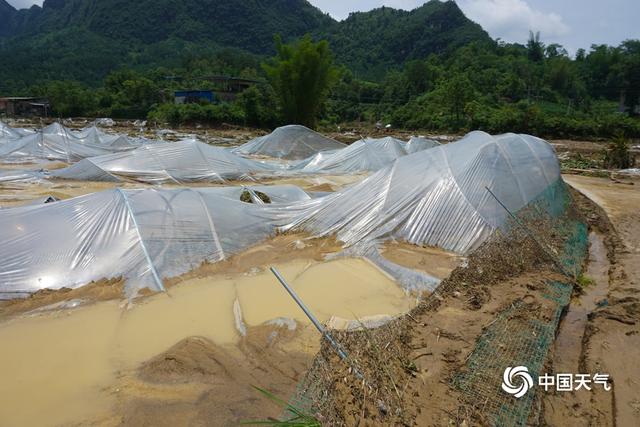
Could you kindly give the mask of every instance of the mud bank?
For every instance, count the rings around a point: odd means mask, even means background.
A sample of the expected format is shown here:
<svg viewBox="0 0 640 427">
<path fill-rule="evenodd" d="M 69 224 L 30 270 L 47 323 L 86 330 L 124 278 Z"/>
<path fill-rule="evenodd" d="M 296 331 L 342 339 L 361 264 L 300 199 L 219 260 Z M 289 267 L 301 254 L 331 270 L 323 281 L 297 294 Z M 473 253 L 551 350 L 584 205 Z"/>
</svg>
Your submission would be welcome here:
<svg viewBox="0 0 640 427">
<path fill-rule="evenodd" d="M 640 248 L 638 244 L 640 234 L 640 186 L 614 180 L 571 175 L 565 179 L 583 195 L 584 199 L 599 205 L 592 210 L 589 219 L 593 228 L 603 233 L 610 266 L 608 272 L 608 289 L 606 300 L 589 315 L 583 340 L 580 367 L 581 372 L 604 372 L 611 376 L 613 390 L 609 393 L 595 393 L 587 396 L 575 406 L 573 401 L 566 404 L 572 413 L 581 414 L 578 418 L 567 418 L 567 425 L 636 426 L 640 411 L 640 394 L 639 390 L 640 366 L 637 362 L 640 358 Z"/>
</svg>

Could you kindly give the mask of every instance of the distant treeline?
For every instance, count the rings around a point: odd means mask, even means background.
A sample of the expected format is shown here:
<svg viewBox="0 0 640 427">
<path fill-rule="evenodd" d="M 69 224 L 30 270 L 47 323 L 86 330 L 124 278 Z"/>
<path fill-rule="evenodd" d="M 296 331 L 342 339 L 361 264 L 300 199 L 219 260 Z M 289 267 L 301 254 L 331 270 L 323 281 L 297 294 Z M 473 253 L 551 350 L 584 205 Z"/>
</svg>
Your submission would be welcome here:
<svg viewBox="0 0 640 427">
<path fill-rule="evenodd" d="M 374 123 L 379 121 L 400 128 L 458 132 L 473 129 L 481 129 L 492 133 L 523 132 L 546 137 L 608 137 L 621 132 L 630 137 L 640 137 L 640 120 L 637 116 L 640 106 L 640 40 L 629 40 L 616 47 L 595 44 L 589 51 L 579 50 L 572 59 L 563 47 L 556 44 L 545 45 L 532 33 L 527 45 L 475 42 L 448 53 L 408 62 L 401 68 L 389 71 L 382 80 L 374 82 L 359 79 L 346 67 L 334 68 L 327 100 L 317 109 L 318 123 L 323 126 L 354 122 Z M 274 63 L 285 59 L 277 58 L 263 65 L 253 56 L 224 50 L 187 60 L 179 67 L 155 69 L 149 72 L 120 69 L 111 73 L 98 90 L 74 81 L 50 81 L 30 88 L 29 92 L 48 97 L 57 116 L 100 116 L 118 118 L 146 118 L 171 124 L 198 123 L 213 125 L 227 123 L 271 128 L 287 121 L 280 91 L 269 72 Z M 265 81 L 245 91 L 233 103 L 173 105 L 173 90 L 188 88 L 207 88 L 211 83 L 201 77 L 216 74 L 232 75 Z"/>
</svg>

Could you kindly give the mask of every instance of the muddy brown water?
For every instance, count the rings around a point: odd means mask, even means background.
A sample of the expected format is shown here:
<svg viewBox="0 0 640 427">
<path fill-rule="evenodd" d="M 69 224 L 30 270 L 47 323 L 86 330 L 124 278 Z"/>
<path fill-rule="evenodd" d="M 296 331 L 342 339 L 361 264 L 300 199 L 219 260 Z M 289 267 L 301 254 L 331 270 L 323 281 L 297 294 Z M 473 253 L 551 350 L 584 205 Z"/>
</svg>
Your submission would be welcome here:
<svg viewBox="0 0 640 427">
<path fill-rule="evenodd" d="M 554 361 L 554 371 L 562 373 L 578 373 L 583 337 L 589 314 L 595 310 L 599 302 L 607 298 L 609 277 L 608 272 L 610 267 L 603 235 L 592 231 L 589 235 L 589 252 L 588 263 L 585 275 L 594 282 L 585 288 L 583 294 L 573 299 L 560 326 L 558 335 L 554 345 L 556 357 Z"/>
<path fill-rule="evenodd" d="M 189 280 L 171 288 L 168 293 L 153 295 L 129 308 L 126 302 L 114 301 L 101 302 L 69 310 L 40 310 L 0 323 L 0 342 L 7 343 L 0 354 L 0 425 L 17 426 L 35 425 L 42 426 L 82 423 L 108 416 L 114 405 L 118 378 L 124 373 L 133 371 L 143 362 L 164 351 L 187 337 L 200 336 L 220 345 L 234 346 L 240 338 L 239 325 L 256 326 L 275 318 L 291 318 L 305 325 L 308 321 L 267 269 L 247 274 L 220 275 Z M 315 261 L 299 260 L 278 264 L 279 270 L 322 322 L 336 315 L 348 319 L 381 315 L 395 315 L 406 312 L 416 304 L 415 298 L 406 294 L 387 276 L 367 261 L 360 259 L 340 259 L 322 263 Z"/>
</svg>

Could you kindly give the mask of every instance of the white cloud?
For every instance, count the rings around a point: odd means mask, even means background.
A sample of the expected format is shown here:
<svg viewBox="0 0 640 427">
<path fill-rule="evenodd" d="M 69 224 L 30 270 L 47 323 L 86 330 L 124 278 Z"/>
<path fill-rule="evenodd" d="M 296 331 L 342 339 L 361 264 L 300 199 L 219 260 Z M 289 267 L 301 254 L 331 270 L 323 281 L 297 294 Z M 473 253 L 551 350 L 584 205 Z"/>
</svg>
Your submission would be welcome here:
<svg viewBox="0 0 640 427">
<path fill-rule="evenodd" d="M 458 0 L 458 4 L 468 17 L 481 25 L 494 37 L 513 42 L 523 42 L 527 39 L 530 30 L 535 32 L 540 31 L 542 38 L 547 39 L 560 37 L 568 34 L 570 29 L 561 16 L 552 12 L 544 12 L 534 9 L 524 0 Z"/>
<path fill-rule="evenodd" d="M 336 19 L 346 19 L 350 12 L 359 11 L 368 11 L 374 8 L 385 6 L 401 9 L 410 10 L 420 6 L 427 0 L 351 0 L 347 1 L 343 0 L 307 0 L 311 3 L 322 10 L 329 13 Z"/>
</svg>

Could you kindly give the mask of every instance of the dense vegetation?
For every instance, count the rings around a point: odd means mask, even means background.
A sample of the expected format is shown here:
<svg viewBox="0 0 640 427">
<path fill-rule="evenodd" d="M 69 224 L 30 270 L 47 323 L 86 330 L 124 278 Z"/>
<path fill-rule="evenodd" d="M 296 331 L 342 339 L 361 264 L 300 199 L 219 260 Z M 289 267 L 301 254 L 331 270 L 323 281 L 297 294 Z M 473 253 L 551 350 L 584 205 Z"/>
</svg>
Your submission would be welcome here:
<svg viewBox="0 0 640 427">
<path fill-rule="evenodd" d="M 148 118 L 162 123 L 233 123 L 267 127 L 293 121 L 328 126 L 347 122 L 390 123 L 396 127 L 450 131 L 481 129 L 491 132 L 525 132 L 544 136 L 608 137 L 620 133 L 640 137 L 640 119 L 636 118 L 640 99 L 640 40 L 629 40 L 616 47 L 599 45 L 570 57 L 559 44 L 544 45 L 534 33 L 526 45 L 494 43 L 481 28 L 467 19 L 453 2 L 432 1 L 411 12 L 382 8 L 366 13 L 355 13 L 340 24 L 302 0 L 163 2 L 112 0 L 46 0 L 44 7 L 17 12 L 0 0 L 0 21 L 10 22 L 10 37 L 0 38 L 0 89 L 2 93 L 47 95 L 58 116 L 107 116 L 117 118 Z M 331 90 L 318 90 L 311 113 L 296 117 L 295 111 L 305 107 L 286 100 L 295 85 L 290 77 L 301 71 L 284 64 L 306 46 L 307 54 L 320 46 L 328 59 L 332 50 L 340 70 L 326 69 Z M 222 74 L 240 76 L 264 82 L 245 91 L 233 103 L 172 105 L 174 89 L 212 87 L 206 76 Z M 275 46 L 272 36 L 275 32 L 294 44 Z M 328 43 L 297 42 L 304 33 Z M 309 91 L 309 82 L 299 91 Z M 144 14 L 145 20 L 130 19 Z M 306 61 L 292 61 L 301 67 Z"/>
<path fill-rule="evenodd" d="M 391 67 L 400 66 L 404 61 L 454 49 L 474 40 L 490 41 L 489 35 L 479 26 L 467 19 L 454 2 L 433 1 L 411 12 L 382 8 L 370 12 L 354 14 L 340 23 L 303 0 L 77 0 L 45 0 L 42 8 L 35 6 L 27 10 L 16 11 L 4 1 L 0 0 L 0 59 L 5 66 L 0 68 L 0 91 L 20 89 L 53 77 L 80 81 L 90 86 L 97 86 L 113 68 L 127 67 L 146 72 L 159 66 L 175 68 L 194 57 L 203 57 L 224 47 L 248 52 L 262 60 L 275 53 L 273 36 L 278 33 L 286 43 L 309 33 L 316 39 L 329 40 L 338 61 L 351 67 L 360 78 L 381 79 Z"/>
<path fill-rule="evenodd" d="M 523 132 L 545 136 L 611 136 L 620 131 L 629 135 L 640 136 L 640 122 L 637 117 L 640 70 L 640 41 L 627 41 L 615 48 L 607 46 L 593 46 L 589 52 L 579 51 L 574 60 L 570 59 L 563 48 L 557 45 L 544 46 L 533 34 L 527 46 L 509 45 L 490 47 L 477 44 L 470 44 L 448 57 L 432 57 L 427 60 L 407 64 L 403 72 L 389 74 L 381 99 L 389 102 L 384 115 L 394 125 L 411 128 L 449 129 L 481 129 L 491 132 Z"/>
<path fill-rule="evenodd" d="M 299 41 L 290 45 L 283 44 L 279 38 L 276 39 L 277 55 L 273 61 L 263 64 L 264 69 L 278 99 L 282 119 L 289 123 L 302 124 L 311 127 L 315 127 L 322 108 L 336 77 L 336 70 L 333 64 L 333 58 L 327 42 L 323 41 L 314 44 L 310 36 L 306 36 Z"/>
</svg>

